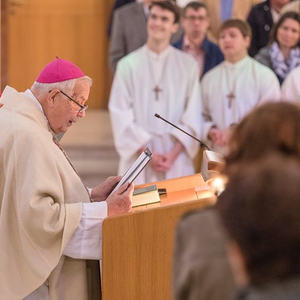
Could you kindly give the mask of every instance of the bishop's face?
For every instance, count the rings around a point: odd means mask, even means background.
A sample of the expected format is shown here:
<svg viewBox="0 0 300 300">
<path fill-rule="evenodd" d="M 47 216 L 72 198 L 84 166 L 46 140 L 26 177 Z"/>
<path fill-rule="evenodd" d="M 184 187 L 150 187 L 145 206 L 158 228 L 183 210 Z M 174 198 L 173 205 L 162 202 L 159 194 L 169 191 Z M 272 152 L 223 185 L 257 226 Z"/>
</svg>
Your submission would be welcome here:
<svg viewBox="0 0 300 300">
<path fill-rule="evenodd" d="M 250 42 L 250 38 L 248 36 L 244 37 L 239 29 L 235 27 L 231 27 L 225 29 L 220 32 L 219 39 L 219 45 L 225 57 L 225 59 L 230 61 L 239 59 L 247 55 L 247 50 L 249 46 Z"/>
<path fill-rule="evenodd" d="M 80 118 L 85 117 L 85 111 L 80 112 L 81 107 L 66 96 L 58 90 L 52 90 L 49 96 L 50 97 L 49 102 L 47 106 L 47 112 L 46 112 L 50 127 L 56 133 L 62 133 L 66 132 L 71 125 L 76 122 Z M 90 83 L 86 80 L 80 80 L 76 82 L 72 95 L 69 95 L 66 91 L 62 91 L 83 106 L 85 104 L 89 96 L 90 88 Z"/>
<path fill-rule="evenodd" d="M 147 25 L 148 34 L 148 38 L 152 40 L 160 42 L 161 41 L 169 41 L 171 37 L 171 35 L 175 33 L 176 32 L 178 28 L 178 24 L 173 22 L 175 18 L 174 15 L 171 11 L 162 8 L 158 6 L 153 6 L 149 14 Z"/>
</svg>

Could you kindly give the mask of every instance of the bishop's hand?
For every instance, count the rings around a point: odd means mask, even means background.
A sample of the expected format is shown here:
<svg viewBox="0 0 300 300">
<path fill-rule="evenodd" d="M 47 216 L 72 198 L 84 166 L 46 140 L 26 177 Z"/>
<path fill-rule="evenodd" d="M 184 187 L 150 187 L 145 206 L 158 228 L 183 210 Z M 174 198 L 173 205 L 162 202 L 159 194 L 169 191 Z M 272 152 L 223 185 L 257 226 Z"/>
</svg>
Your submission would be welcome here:
<svg viewBox="0 0 300 300">
<path fill-rule="evenodd" d="M 119 189 L 110 195 L 109 196 L 106 200 L 108 209 L 108 216 L 118 215 L 126 213 L 130 211 L 131 209 L 132 198 L 134 187 L 133 183 L 129 184 L 127 183 L 123 185 L 119 188 Z"/>
<path fill-rule="evenodd" d="M 121 177 L 119 176 L 113 176 L 109 177 L 102 183 L 93 188 L 91 194 L 91 198 L 93 202 L 96 202 L 105 201 L 113 189 L 118 183 L 121 179 Z"/>
</svg>

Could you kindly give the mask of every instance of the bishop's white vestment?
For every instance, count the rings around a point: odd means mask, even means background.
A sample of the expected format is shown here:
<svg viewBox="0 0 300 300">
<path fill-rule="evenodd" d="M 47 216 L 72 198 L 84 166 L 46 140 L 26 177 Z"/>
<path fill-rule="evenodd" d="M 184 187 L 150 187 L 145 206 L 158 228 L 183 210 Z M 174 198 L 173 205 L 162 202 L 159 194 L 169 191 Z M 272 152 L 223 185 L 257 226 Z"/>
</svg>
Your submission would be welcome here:
<svg viewBox="0 0 300 300">
<path fill-rule="evenodd" d="M 234 64 L 227 61 L 225 61 L 206 73 L 201 82 L 201 87 L 203 106 L 203 113 L 206 121 L 204 127 L 204 135 L 206 138 L 211 127 L 214 126 L 220 130 L 224 130 L 241 121 L 244 116 L 257 106 L 268 101 L 280 101 L 280 86 L 277 78 L 273 71 L 247 55 L 246 57 Z M 216 151 L 224 152 L 224 149 L 212 145 Z"/>
<path fill-rule="evenodd" d="M 53 141 L 53 136 L 46 118 L 38 102 L 29 90 L 24 93 L 19 93 L 10 87 L 6 87 L 1 98 L 2 106 L 0 110 L 0 126 L 3 130 L 0 141 L 0 281 L 1 299 L 19 300 L 24 299 L 53 299 L 64 300 L 73 299 L 84 300 L 88 298 L 87 285 L 86 263 L 84 259 L 99 259 L 101 255 L 100 251 L 101 237 L 101 224 L 107 213 L 107 206 L 105 202 L 90 203 L 89 193 L 59 147 Z"/>
<path fill-rule="evenodd" d="M 193 174 L 193 158 L 197 153 L 199 145 L 195 140 L 153 116 L 157 113 L 195 136 L 201 136 L 202 122 L 201 97 L 199 83 L 199 73 L 197 63 L 191 56 L 170 46 L 159 54 L 153 52 L 145 45 L 122 59 L 118 64 L 111 92 L 109 107 L 113 129 L 115 145 L 120 157 L 119 174 L 123 174 L 137 158 L 139 150 L 144 146 L 148 146 L 150 150 L 162 155 L 171 150 L 176 140 L 180 141 L 184 148 L 169 171 L 165 173 L 157 173 L 148 165 L 137 179 L 136 183 L 151 182 L 164 179 Z M 160 90 L 157 94 L 154 90 L 156 85 Z"/>
</svg>

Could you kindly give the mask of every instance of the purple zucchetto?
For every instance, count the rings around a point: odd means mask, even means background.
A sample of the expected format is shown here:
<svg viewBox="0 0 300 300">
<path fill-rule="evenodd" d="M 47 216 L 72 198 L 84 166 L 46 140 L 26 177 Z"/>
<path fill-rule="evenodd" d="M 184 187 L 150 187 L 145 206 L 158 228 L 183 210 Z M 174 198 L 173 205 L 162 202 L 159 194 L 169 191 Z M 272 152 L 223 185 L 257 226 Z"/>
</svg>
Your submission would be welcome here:
<svg viewBox="0 0 300 300">
<path fill-rule="evenodd" d="M 85 75 L 80 68 L 73 63 L 69 61 L 60 58 L 56 58 L 55 60 L 46 65 L 42 71 L 41 72 L 36 80 L 36 82 L 43 83 L 55 83 L 78 78 L 85 76 Z"/>
</svg>

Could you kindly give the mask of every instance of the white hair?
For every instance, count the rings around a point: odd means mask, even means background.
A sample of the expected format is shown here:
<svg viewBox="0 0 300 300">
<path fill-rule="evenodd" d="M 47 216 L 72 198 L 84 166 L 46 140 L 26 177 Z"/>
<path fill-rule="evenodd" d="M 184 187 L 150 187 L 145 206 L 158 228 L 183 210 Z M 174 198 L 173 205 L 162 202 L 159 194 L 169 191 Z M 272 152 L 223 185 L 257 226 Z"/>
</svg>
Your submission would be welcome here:
<svg viewBox="0 0 300 300">
<path fill-rule="evenodd" d="M 31 89 L 35 90 L 42 94 L 45 94 L 49 92 L 50 90 L 57 89 L 61 90 L 67 93 L 73 93 L 73 92 L 76 82 L 83 80 L 87 80 L 91 88 L 92 84 L 92 79 L 88 76 L 84 76 L 79 78 L 78 78 L 55 83 L 42 83 L 35 81 L 31 87 Z"/>
</svg>

